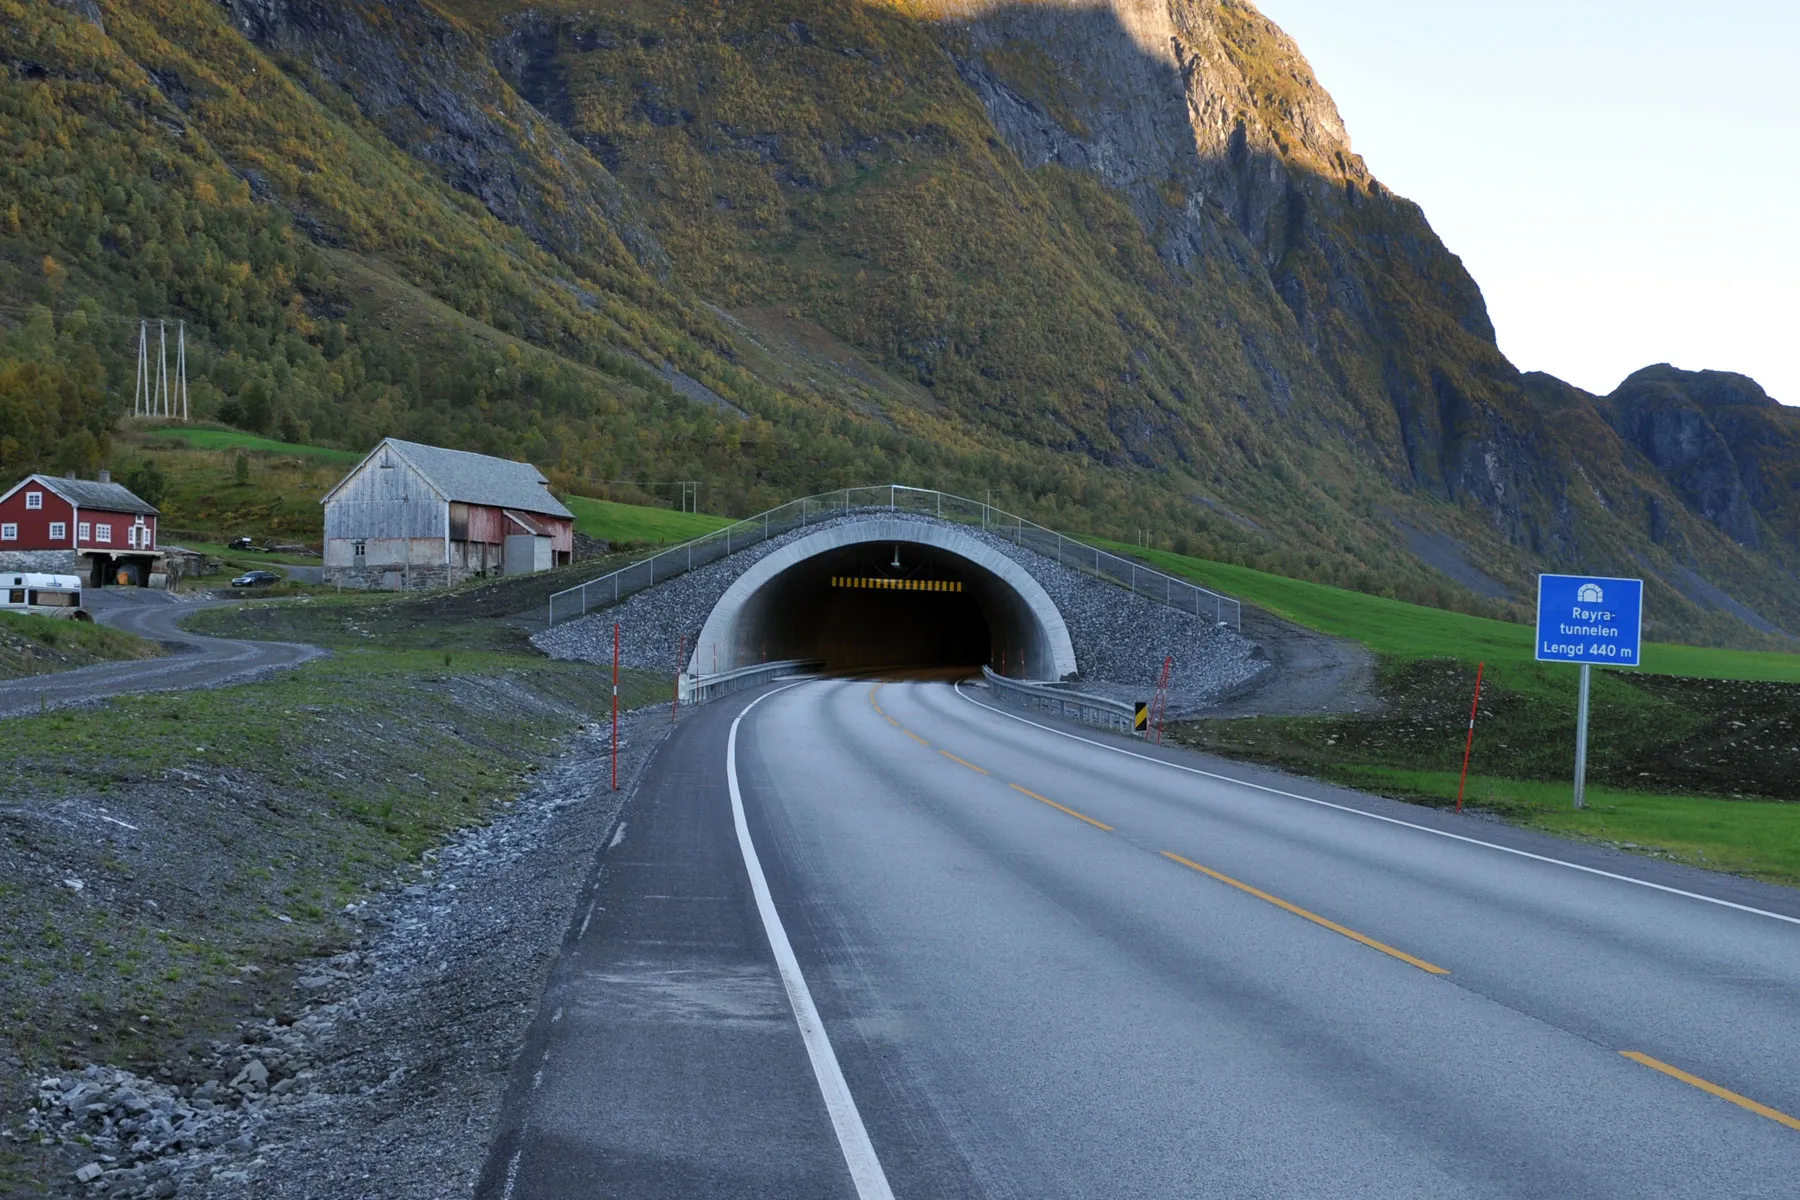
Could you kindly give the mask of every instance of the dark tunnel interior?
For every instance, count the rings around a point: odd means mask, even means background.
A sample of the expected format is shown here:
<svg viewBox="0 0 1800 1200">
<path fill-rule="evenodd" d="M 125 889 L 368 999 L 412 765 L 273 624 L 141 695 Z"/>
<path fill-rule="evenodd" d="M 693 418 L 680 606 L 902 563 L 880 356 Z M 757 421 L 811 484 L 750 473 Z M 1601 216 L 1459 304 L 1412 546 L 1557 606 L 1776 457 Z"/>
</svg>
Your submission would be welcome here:
<svg viewBox="0 0 1800 1200">
<path fill-rule="evenodd" d="M 1036 644 L 1035 618 L 1013 589 L 981 566 L 952 553 L 922 544 L 881 542 L 847 546 L 809 558 L 776 576 L 745 605 L 737 628 L 737 647 L 751 660 L 820 659 L 829 672 L 847 672 L 973 668 L 985 663 L 999 667 L 1010 654 L 1015 662 L 1026 647 Z"/>
</svg>

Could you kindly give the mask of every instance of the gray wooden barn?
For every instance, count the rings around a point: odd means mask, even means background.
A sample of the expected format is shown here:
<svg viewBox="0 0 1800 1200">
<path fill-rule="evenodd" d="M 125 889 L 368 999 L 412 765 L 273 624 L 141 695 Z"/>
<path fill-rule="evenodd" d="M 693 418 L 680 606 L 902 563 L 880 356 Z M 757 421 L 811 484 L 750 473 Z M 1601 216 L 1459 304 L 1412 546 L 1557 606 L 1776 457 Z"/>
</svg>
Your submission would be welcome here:
<svg viewBox="0 0 1800 1200">
<path fill-rule="evenodd" d="M 324 579 L 349 587 L 397 589 L 443 586 L 469 578 L 543 570 L 572 561 L 574 516 L 549 490 L 547 480 L 532 464 L 387 438 L 325 496 Z"/>
</svg>

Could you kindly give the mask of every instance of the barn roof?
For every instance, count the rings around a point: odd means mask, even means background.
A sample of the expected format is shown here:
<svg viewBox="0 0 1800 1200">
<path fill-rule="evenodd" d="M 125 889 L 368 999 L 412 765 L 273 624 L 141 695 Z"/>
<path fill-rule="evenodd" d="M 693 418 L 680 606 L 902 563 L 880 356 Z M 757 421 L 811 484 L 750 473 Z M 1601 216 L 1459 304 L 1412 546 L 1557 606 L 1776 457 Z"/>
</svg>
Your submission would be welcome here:
<svg viewBox="0 0 1800 1200">
<path fill-rule="evenodd" d="M 573 515 L 547 488 L 547 479 L 533 465 L 485 455 L 387 438 L 356 469 L 360 470 L 384 447 L 391 447 L 450 502 L 469 503 L 573 519 Z"/>
<path fill-rule="evenodd" d="M 33 474 L 5 494 L 9 496 L 29 483 L 35 482 L 83 509 L 151 515 L 160 515 L 158 510 L 119 483 L 82 480 L 38 474 Z"/>
</svg>

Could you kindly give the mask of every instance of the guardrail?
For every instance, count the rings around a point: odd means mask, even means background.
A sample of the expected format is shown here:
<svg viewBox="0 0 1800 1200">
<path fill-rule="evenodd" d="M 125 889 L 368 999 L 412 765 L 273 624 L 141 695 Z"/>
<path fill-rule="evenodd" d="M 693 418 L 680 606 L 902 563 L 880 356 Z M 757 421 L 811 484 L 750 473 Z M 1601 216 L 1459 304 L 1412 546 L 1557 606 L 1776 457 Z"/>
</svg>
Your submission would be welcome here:
<svg viewBox="0 0 1800 1200">
<path fill-rule="evenodd" d="M 704 676 L 680 675 L 679 694 L 682 703 L 699 705 L 720 696 L 766 683 L 785 676 L 816 673 L 825 664 L 820 660 L 786 660 L 777 662 L 764 663 Z"/>
<path fill-rule="evenodd" d="M 571 619 L 789 531 L 859 511 L 901 511 L 925 514 L 979 528 L 1038 552 L 1072 568 L 1119 585 L 1154 602 L 1241 630 L 1241 606 L 1236 600 L 1079 541 L 985 503 L 934 490 L 894 485 L 852 488 L 801 498 L 659 553 L 610 574 L 553 594 L 549 600 L 548 625 Z"/>
<path fill-rule="evenodd" d="M 997 694 L 1003 695 L 1024 706 L 1046 714 L 1130 733 L 1134 731 L 1135 704 L 1013 679 L 995 673 L 984 665 L 983 676 Z"/>
</svg>

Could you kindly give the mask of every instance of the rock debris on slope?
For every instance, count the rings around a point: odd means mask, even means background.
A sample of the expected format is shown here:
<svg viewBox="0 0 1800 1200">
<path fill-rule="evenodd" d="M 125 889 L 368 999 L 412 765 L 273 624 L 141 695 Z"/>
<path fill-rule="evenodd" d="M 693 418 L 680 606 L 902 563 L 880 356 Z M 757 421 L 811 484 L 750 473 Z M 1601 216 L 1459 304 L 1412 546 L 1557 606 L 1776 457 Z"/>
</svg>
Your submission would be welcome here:
<svg viewBox="0 0 1800 1200">
<path fill-rule="evenodd" d="M 560 624 L 533 637 L 534 644 L 554 658 L 610 663 L 614 622 L 621 626 L 621 660 L 625 666 L 673 673 L 680 639 L 692 648 L 709 613 L 733 581 L 759 559 L 793 541 L 830 526 L 871 516 L 949 525 L 1007 555 L 1029 571 L 1055 602 L 1068 627 L 1080 674 L 1071 687 L 1124 699 L 1149 699 L 1159 679 L 1165 656 L 1173 658 L 1169 712 L 1188 713 L 1255 678 L 1268 665 L 1255 644 L 1232 630 L 1134 594 L 1116 584 L 1090 576 L 987 531 L 926 516 L 882 509 L 832 518 L 788 532 L 654 586 L 584 618 Z"/>
</svg>

